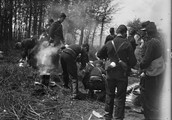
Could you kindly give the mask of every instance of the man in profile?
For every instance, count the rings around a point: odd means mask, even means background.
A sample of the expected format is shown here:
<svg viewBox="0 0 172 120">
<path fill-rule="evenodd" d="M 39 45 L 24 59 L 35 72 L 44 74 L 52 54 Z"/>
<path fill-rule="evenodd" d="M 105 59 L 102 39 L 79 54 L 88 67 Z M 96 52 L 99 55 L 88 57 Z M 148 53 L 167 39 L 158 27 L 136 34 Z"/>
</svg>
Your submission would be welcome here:
<svg viewBox="0 0 172 120">
<path fill-rule="evenodd" d="M 65 43 L 63 35 L 63 29 L 62 22 L 65 20 L 66 16 L 64 13 L 61 13 L 60 16 L 57 21 L 52 24 L 49 31 L 50 41 L 50 43 L 53 43 L 55 47 L 56 46 L 57 46 L 61 44 L 62 41 L 63 45 Z"/>
</svg>

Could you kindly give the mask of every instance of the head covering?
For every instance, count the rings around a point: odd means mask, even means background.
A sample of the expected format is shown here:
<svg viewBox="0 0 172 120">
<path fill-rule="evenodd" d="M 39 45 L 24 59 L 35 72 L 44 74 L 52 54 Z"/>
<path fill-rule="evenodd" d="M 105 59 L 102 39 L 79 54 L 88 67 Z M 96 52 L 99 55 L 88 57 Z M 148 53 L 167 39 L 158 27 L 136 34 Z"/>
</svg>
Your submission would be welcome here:
<svg viewBox="0 0 172 120">
<path fill-rule="evenodd" d="M 150 21 L 146 21 L 142 23 L 141 26 L 142 27 L 141 30 L 146 30 L 146 26 L 150 23 Z"/>
<path fill-rule="evenodd" d="M 146 29 L 148 36 L 153 37 L 155 37 L 157 34 L 157 30 L 156 26 L 154 22 L 150 22 L 146 27 Z"/>
<path fill-rule="evenodd" d="M 110 28 L 109 32 L 112 34 L 114 34 L 115 31 L 113 27 L 111 28 Z"/>
<path fill-rule="evenodd" d="M 62 18 L 66 18 L 66 14 L 65 13 L 61 13 L 60 15 L 60 19 L 62 16 Z"/>
<path fill-rule="evenodd" d="M 117 34 L 120 33 L 122 34 L 127 32 L 127 27 L 125 25 L 121 25 L 117 28 L 116 32 Z"/>
</svg>

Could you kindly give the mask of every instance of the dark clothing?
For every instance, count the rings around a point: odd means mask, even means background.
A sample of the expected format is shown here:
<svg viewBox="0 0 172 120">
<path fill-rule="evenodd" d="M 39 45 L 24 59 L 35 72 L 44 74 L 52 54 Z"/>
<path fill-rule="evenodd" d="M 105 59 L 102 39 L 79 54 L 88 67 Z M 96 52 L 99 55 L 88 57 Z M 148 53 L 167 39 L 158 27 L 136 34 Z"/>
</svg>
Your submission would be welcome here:
<svg viewBox="0 0 172 120">
<path fill-rule="evenodd" d="M 34 48 L 34 47 L 36 44 L 36 40 L 35 40 L 32 38 L 26 38 L 28 39 L 23 39 L 25 40 L 21 41 L 22 53 L 22 55 L 21 55 L 23 59 L 24 59 L 29 56 L 29 53 L 32 48 Z"/>
<path fill-rule="evenodd" d="M 63 34 L 63 30 L 61 22 L 57 21 L 55 22 L 50 26 L 49 35 L 53 40 L 53 41 L 55 45 L 55 46 L 60 44 L 60 42 L 64 43 L 65 42 L 64 39 Z"/>
<path fill-rule="evenodd" d="M 109 71 L 107 71 L 106 91 L 105 112 L 106 110 L 105 118 L 108 119 L 112 119 L 113 110 L 114 102 L 114 97 L 115 99 L 115 118 L 120 119 L 122 120 L 124 117 L 124 111 L 126 95 L 126 91 L 128 82 L 128 79 L 127 74 L 123 74 L 127 71 L 124 71 L 121 67 L 117 67 L 117 65 L 115 68 Z M 134 66 L 136 63 L 136 59 L 131 45 L 126 39 L 121 36 L 118 36 L 113 40 L 117 50 L 118 50 L 118 55 L 121 60 L 125 62 L 128 66 L 129 68 Z M 116 63 L 118 62 L 118 58 L 116 54 L 115 53 L 114 46 L 113 48 L 112 42 L 107 42 L 97 54 L 98 57 L 102 59 L 103 59 L 109 58 L 112 63 L 112 61 Z M 120 47 L 119 51 L 118 49 L 119 47 L 122 43 L 125 43 Z M 115 96 L 115 93 L 115 89 L 117 89 L 117 92 Z"/>
<path fill-rule="evenodd" d="M 106 89 L 106 96 L 105 105 L 105 109 L 106 115 L 105 113 L 105 118 L 111 120 L 112 118 L 114 106 L 115 104 L 114 116 L 116 119 L 123 120 L 124 116 L 125 105 L 126 95 L 126 91 L 128 83 L 128 80 L 124 81 L 117 80 L 113 79 L 114 80 L 107 80 L 105 85 Z M 115 95 L 115 91 L 117 90 L 117 92 Z"/>
<path fill-rule="evenodd" d="M 78 93 L 78 84 L 77 67 L 76 60 L 78 55 L 81 54 L 81 68 L 79 69 L 83 69 L 86 65 L 87 61 L 88 63 L 88 59 L 87 55 L 88 56 L 84 49 L 83 49 L 78 45 L 70 45 L 69 48 L 65 48 L 61 54 L 61 62 L 63 73 L 64 86 L 68 86 L 69 82 L 69 76 L 72 83 L 72 92 L 75 97 Z"/>
<path fill-rule="evenodd" d="M 146 76 L 141 78 L 141 96 L 143 101 L 142 102 L 142 106 L 144 110 L 144 115 L 146 120 L 159 120 L 160 118 L 160 112 L 161 114 L 160 108 L 160 104 L 161 96 L 163 85 L 163 73 L 157 76 Z M 145 43 L 143 51 L 143 58 L 140 64 L 141 71 L 149 67 L 152 61 L 162 56 L 162 48 L 159 40 L 152 38 Z"/>
<path fill-rule="evenodd" d="M 105 70 L 101 67 L 94 67 L 91 71 L 89 81 L 89 86 L 88 84 L 89 88 L 89 92 L 91 96 L 92 97 L 93 97 L 94 91 L 92 90 L 98 90 L 105 91 L 105 76 L 104 78 L 105 74 Z"/>
<path fill-rule="evenodd" d="M 114 44 L 115 44 L 117 51 L 119 47 L 123 42 L 125 42 L 121 47 L 118 52 L 118 55 L 121 60 L 125 62 L 128 66 L 128 68 L 129 68 L 133 67 L 136 63 L 136 58 L 135 58 L 133 50 L 131 44 L 125 39 L 120 36 L 117 36 L 114 40 Z M 97 53 L 97 56 L 101 59 L 108 59 L 106 58 L 110 59 L 111 63 L 113 60 L 113 62 L 118 63 L 118 58 L 115 51 L 113 45 L 111 44 L 113 43 L 109 41 L 106 45 L 103 46 L 101 50 Z M 120 67 L 118 67 L 118 69 L 119 70 L 115 71 L 121 73 L 125 71 Z M 117 79 L 122 79 L 126 77 L 122 76 L 120 76 L 122 77 Z"/>
<path fill-rule="evenodd" d="M 105 44 L 109 41 L 113 40 L 116 36 L 117 35 L 111 35 L 111 34 L 107 36 L 105 40 Z"/>
<path fill-rule="evenodd" d="M 90 75 L 91 76 L 97 76 L 101 78 L 102 76 L 102 74 L 106 74 L 104 69 L 101 67 L 94 67 L 91 72 Z"/>
<path fill-rule="evenodd" d="M 79 59 L 79 62 L 81 62 L 81 68 L 84 68 L 85 67 L 87 62 L 89 62 L 88 55 L 85 51 L 86 50 L 82 49 L 79 45 L 73 44 L 75 45 L 71 45 L 67 48 L 63 50 L 63 52 L 68 54 L 72 56 L 70 57 L 74 57 L 72 58 L 76 60 Z M 78 58 L 79 54 L 81 55 L 80 58 Z"/>
<path fill-rule="evenodd" d="M 163 120 L 159 118 L 161 118 L 161 105 L 160 107 L 161 103 L 162 95 L 161 96 L 163 86 L 163 82 L 165 82 L 161 79 L 163 79 L 163 74 L 156 76 L 146 76 L 141 78 L 141 104 L 144 110 L 144 115 L 146 120 Z"/>
<path fill-rule="evenodd" d="M 143 47 L 143 52 L 142 50 L 143 54 L 142 56 L 143 58 L 140 64 L 140 68 L 143 69 L 147 68 L 151 63 L 152 61 L 160 57 L 161 55 L 162 57 L 162 48 L 159 40 L 155 39 L 150 39 L 152 40 L 149 40 L 145 43 Z"/>
<path fill-rule="evenodd" d="M 134 36 L 130 36 L 129 35 L 128 40 L 131 44 L 133 49 L 134 52 L 135 50 L 137 45 L 135 41 Z"/>
</svg>

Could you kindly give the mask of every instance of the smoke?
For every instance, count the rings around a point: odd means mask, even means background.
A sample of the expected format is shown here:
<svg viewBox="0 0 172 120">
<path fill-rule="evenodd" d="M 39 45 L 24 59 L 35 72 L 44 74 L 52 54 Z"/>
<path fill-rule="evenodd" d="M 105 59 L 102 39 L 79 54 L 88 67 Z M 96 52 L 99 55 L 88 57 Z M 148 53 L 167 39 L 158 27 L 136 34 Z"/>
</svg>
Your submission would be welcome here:
<svg viewBox="0 0 172 120">
<path fill-rule="evenodd" d="M 63 24 L 63 30 L 65 38 L 67 38 L 67 40 L 65 41 L 69 42 L 69 44 L 73 43 L 77 40 L 74 39 L 78 39 L 77 34 L 75 32 L 77 28 L 79 30 L 84 27 L 85 29 L 89 29 L 93 27 L 96 21 L 91 16 L 87 14 L 87 10 L 89 6 L 90 8 L 91 2 L 89 1 L 81 1 L 79 2 L 74 2 L 71 4 L 69 4 L 67 8 L 63 5 L 56 3 L 51 4 L 48 8 L 48 14 L 47 18 L 53 18 L 56 22 L 56 20 L 61 12 L 64 12 L 67 16 L 65 20 L 62 24 Z M 86 37 L 86 30 L 84 32 L 84 40 Z M 85 27 L 86 26 L 88 27 Z"/>
<path fill-rule="evenodd" d="M 38 53 L 36 54 L 37 64 L 37 65 L 39 69 L 40 74 L 46 74 L 51 72 L 52 69 L 53 71 L 53 69 L 58 67 L 57 64 L 58 64 L 59 60 L 58 54 L 57 53 L 59 48 L 58 47 L 54 47 L 48 44 L 50 43 L 48 41 L 44 41 L 40 44 Z M 57 63 L 56 65 L 54 62 L 54 61 L 58 62 Z M 56 60 L 54 60 L 55 58 Z"/>
</svg>

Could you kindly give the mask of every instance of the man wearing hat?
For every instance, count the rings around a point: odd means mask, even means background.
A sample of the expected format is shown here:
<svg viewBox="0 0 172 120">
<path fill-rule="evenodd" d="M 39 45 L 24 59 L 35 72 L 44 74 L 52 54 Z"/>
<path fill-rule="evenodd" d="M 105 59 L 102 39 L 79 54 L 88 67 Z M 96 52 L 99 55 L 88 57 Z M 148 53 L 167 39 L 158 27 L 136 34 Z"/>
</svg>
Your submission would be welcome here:
<svg viewBox="0 0 172 120">
<path fill-rule="evenodd" d="M 144 110 L 144 115 L 146 120 L 159 120 L 161 119 L 160 112 L 161 114 L 160 107 L 161 96 L 163 85 L 163 79 L 164 67 L 163 49 L 162 47 L 161 42 L 157 36 L 157 30 L 156 26 L 154 22 L 149 22 L 145 28 L 144 30 L 146 31 L 147 37 L 147 42 L 145 42 L 144 46 L 142 59 L 140 63 L 140 68 L 143 73 L 141 79 L 141 88 L 142 106 Z M 152 71 L 157 70 L 155 69 L 159 70 L 154 73 L 150 71 Z"/>
<path fill-rule="evenodd" d="M 114 27 L 110 28 L 109 33 L 110 31 L 110 35 L 107 36 L 105 40 L 105 44 L 109 41 L 113 40 L 115 37 L 116 37 L 114 28 L 112 28 Z"/>
<path fill-rule="evenodd" d="M 128 68 L 129 69 L 135 65 L 137 61 L 136 60 L 131 44 L 126 40 L 127 27 L 124 25 L 120 25 L 117 29 L 116 31 L 117 35 L 113 40 L 108 42 L 102 47 L 100 51 L 98 51 L 97 56 L 98 57 L 101 59 L 109 59 L 113 66 L 109 69 L 106 70 L 107 78 L 106 83 L 105 81 L 106 87 L 106 91 L 105 110 L 105 116 L 104 114 L 105 120 L 112 120 L 113 111 L 114 105 L 115 104 L 115 107 L 114 116 L 116 120 L 123 120 L 124 118 L 125 103 L 126 95 L 126 91 L 128 83 L 128 70 L 124 69 L 120 64 L 120 60 L 127 64 Z M 115 93 L 115 92 L 117 88 L 117 93 Z M 114 101 L 115 98 L 115 102 Z"/>
<path fill-rule="evenodd" d="M 62 41 L 63 45 L 65 43 L 64 39 L 63 34 L 62 22 L 65 20 L 66 16 L 64 13 L 61 13 L 60 16 L 57 21 L 52 24 L 49 31 L 49 35 L 51 40 L 49 41 L 51 42 L 55 45 L 53 46 L 57 46 L 61 44 Z"/>
</svg>

